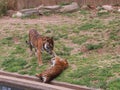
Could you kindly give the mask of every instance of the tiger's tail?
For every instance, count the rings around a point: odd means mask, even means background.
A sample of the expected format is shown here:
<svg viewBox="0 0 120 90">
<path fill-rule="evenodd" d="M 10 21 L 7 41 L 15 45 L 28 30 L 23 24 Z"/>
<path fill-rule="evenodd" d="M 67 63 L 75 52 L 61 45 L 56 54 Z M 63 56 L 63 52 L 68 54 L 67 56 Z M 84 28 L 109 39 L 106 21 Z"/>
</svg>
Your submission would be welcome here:
<svg viewBox="0 0 120 90">
<path fill-rule="evenodd" d="M 38 77 L 41 81 L 43 81 L 42 76 L 42 74 L 38 74 L 38 73 L 34 76 Z"/>
<path fill-rule="evenodd" d="M 26 44 L 29 45 L 30 45 L 30 42 L 26 40 Z"/>
</svg>

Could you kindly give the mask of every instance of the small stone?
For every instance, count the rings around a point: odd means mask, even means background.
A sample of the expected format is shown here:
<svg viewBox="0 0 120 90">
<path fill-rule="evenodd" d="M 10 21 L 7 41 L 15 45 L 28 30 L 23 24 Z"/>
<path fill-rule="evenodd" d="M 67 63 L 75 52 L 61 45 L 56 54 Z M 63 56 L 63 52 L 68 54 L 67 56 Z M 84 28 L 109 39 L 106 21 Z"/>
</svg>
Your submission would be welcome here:
<svg viewBox="0 0 120 90">
<path fill-rule="evenodd" d="M 18 17 L 22 17 L 24 15 L 22 13 L 18 11 L 17 13 L 12 15 L 13 18 Z"/>
<path fill-rule="evenodd" d="M 102 8 L 106 10 L 111 11 L 113 10 L 113 7 L 110 5 L 103 5 Z"/>
<path fill-rule="evenodd" d="M 120 9 L 118 9 L 119 14 L 120 13 Z"/>
<path fill-rule="evenodd" d="M 7 15 L 11 17 L 15 12 L 16 14 L 16 11 L 12 10 L 8 10 L 7 13 Z"/>
<path fill-rule="evenodd" d="M 81 9 L 85 10 L 89 10 L 89 7 L 87 5 L 83 5 L 82 7 L 81 5 Z"/>
<path fill-rule="evenodd" d="M 105 10 L 100 10 L 99 13 L 107 13 L 109 11 Z"/>
</svg>

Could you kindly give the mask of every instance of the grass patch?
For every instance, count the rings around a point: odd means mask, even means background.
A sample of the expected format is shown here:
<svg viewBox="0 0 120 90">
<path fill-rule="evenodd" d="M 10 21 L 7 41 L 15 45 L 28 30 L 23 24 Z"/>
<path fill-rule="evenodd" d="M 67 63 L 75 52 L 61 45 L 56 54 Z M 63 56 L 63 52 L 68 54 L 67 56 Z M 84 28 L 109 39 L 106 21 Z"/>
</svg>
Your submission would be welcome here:
<svg viewBox="0 0 120 90">
<path fill-rule="evenodd" d="M 2 64 L 2 66 L 4 69 L 5 70 L 12 72 L 18 72 L 20 70 L 24 69 L 24 66 L 28 63 L 22 58 L 18 58 L 10 56 L 6 57 L 8 58 L 5 58 Z"/>
<path fill-rule="evenodd" d="M 108 37 L 112 40 L 119 40 L 120 38 L 120 36 L 118 34 L 120 31 L 120 30 L 115 30 L 110 33 L 110 37 Z"/>
<path fill-rule="evenodd" d="M 26 51 L 22 46 L 18 45 L 16 45 L 15 50 L 10 54 L 22 54 Z"/>
<path fill-rule="evenodd" d="M 60 2 L 59 5 L 62 6 L 68 5 L 72 3 L 73 2 Z"/>
<path fill-rule="evenodd" d="M 6 14 L 7 10 L 7 0 L 0 0 L 0 16 L 2 16 Z"/>
<path fill-rule="evenodd" d="M 88 36 L 81 36 L 79 37 L 75 36 L 70 37 L 72 38 L 72 42 L 76 44 L 80 45 L 86 42 L 89 38 Z"/>
<path fill-rule="evenodd" d="M 11 46 L 13 42 L 12 38 L 13 39 L 12 37 L 5 37 L 7 38 L 3 38 L 1 41 L 1 44 L 4 45 L 6 45 Z"/>
<path fill-rule="evenodd" d="M 83 30 L 88 30 L 95 27 L 95 25 L 93 24 L 87 23 L 79 27 L 78 28 L 78 29 Z"/>
<path fill-rule="evenodd" d="M 80 30 L 84 30 L 97 29 L 104 29 L 105 27 L 105 25 L 101 22 L 98 20 L 93 20 L 92 22 L 91 20 L 89 24 L 88 22 L 80 26 L 78 26 L 79 31 Z"/>
<path fill-rule="evenodd" d="M 73 48 L 71 48 L 67 46 L 66 46 L 63 44 L 59 42 L 57 43 L 56 43 L 55 47 L 59 47 L 55 49 L 57 50 L 54 51 L 58 52 L 56 54 L 60 56 L 66 56 L 70 55 L 71 50 L 73 50 Z"/>
<path fill-rule="evenodd" d="M 87 44 L 86 47 L 88 50 L 93 50 L 103 48 L 103 44 L 101 43 L 99 44 Z"/>
<path fill-rule="evenodd" d="M 118 78 L 110 82 L 109 83 L 107 86 L 107 89 L 105 90 L 118 90 L 120 87 L 120 78 Z"/>
<path fill-rule="evenodd" d="M 111 13 L 107 12 L 99 12 L 96 14 L 100 17 L 105 16 L 107 16 Z"/>
<path fill-rule="evenodd" d="M 79 13 L 85 15 L 89 14 L 89 11 L 85 10 L 80 10 Z"/>
</svg>

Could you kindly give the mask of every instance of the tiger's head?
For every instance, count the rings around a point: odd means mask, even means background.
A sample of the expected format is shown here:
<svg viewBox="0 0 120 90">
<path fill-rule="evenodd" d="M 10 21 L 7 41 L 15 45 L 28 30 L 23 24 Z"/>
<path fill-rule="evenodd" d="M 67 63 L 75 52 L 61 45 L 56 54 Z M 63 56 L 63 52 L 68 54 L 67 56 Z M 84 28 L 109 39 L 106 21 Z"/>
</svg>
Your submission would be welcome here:
<svg viewBox="0 0 120 90">
<path fill-rule="evenodd" d="M 51 66 L 54 66 L 52 67 L 56 66 L 61 65 L 63 69 L 66 69 L 68 67 L 68 63 L 66 59 L 61 58 L 57 56 L 55 56 L 55 57 L 51 59 Z"/>
<path fill-rule="evenodd" d="M 43 49 L 48 53 L 53 56 L 55 56 L 55 54 L 53 50 L 54 48 L 54 42 L 53 37 L 44 37 L 43 40 L 44 41 L 43 45 Z"/>
</svg>

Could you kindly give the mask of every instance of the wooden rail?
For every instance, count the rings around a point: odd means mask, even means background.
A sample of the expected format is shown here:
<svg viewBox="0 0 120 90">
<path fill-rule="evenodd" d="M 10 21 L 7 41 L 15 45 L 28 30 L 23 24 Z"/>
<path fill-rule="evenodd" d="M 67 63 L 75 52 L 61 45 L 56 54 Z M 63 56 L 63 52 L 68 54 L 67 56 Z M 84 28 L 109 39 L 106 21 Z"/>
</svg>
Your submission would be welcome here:
<svg viewBox="0 0 120 90">
<path fill-rule="evenodd" d="M 24 90 L 101 90 L 99 89 L 89 88 L 85 86 L 82 86 L 70 84 L 62 82 L 53 81 L 49 84 L 41 83 L 39 79 L 33 76 L 23 75 L 18 74 L 14 73 L 4 72 L 5 71 L 0 71 L 0 84 L 11 86 L 14 86 L 18 88 L 22 88 Z"/>
</svg>

